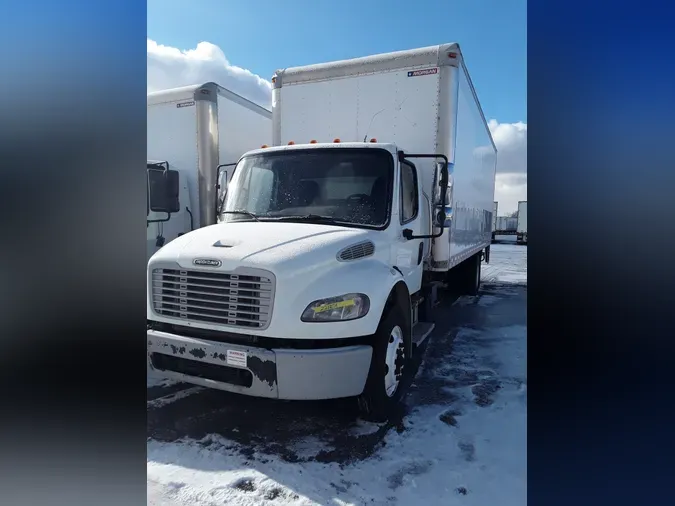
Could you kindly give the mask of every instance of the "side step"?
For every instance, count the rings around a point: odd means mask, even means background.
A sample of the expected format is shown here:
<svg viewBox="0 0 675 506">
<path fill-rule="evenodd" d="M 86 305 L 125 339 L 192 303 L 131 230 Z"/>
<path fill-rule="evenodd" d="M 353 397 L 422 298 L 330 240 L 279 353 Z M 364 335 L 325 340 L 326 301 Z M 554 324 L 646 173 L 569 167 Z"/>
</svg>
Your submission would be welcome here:
<svg viewBox="0 0 675 506">
<path fill-rule="evenodd" d="M 419 322 L 414 325 L 413 330 L 412 340 L 413 344 L 413 352 L 414 354 L 418 347 L 422 345 L 429 336 L 435 327 L 434 323 L 423 322 Z"/>
</svg>

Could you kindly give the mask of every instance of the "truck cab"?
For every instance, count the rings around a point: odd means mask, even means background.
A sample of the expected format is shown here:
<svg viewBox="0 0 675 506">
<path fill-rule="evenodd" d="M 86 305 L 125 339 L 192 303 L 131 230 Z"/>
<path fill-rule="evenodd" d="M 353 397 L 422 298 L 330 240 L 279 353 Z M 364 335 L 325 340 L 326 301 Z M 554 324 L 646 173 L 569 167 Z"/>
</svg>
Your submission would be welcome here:
<svg viewBox="0 0 675 506">
<path fill-rule="evenodd" d="M 251 230 L 261 229 L 259 223 L 275 225 L 265 228 L 283 230 L 277 224 L 290 224 L 284 230 L 291 242 L 310 234 L 304 241 L 312 246 L 301 252 L 296 246 L 280 247 L 295 253 L 295 258 L 281 258 L 283 262 L 290 261 L 297 262 L 299 256 L 307 254 L 313 275 L 322 278 L 326 273 L 325 261 L 339 260 L 345 274 L 350 272 L 354 261 L 365 257 L 378 262 L 385 272 L 394 269 L 399 272 L 411 294 L 421 290 L 424 261 L 429 256 L 432 232 L 430 198 L 432 187 L 425 189 L 419 180 L 415 165 L 392 143 L 347 143 L 294 145 L 261 149 L 247 154 L 237 166 L 231 184 L 225 190 L 228 198 L 218 217 L 221 223 L 251 223 Z M 360 245 L 356 250 L 332 251 L 336 246 L 351 247 L 356 240 Z M 322 249 L 329 252 L 328 258 L 316 263 Z"/>
<path fill-rule="evenodd" d="M 429 259 L 432 238 L 441 236 L 446 219 L 443 202 L 432 202 L 432 196 L 445 200 L 447 184 L 447 163 L 439 155 L 438 176 L 433 178 L 440 191 L 423 187 L 414 162 L 394 144 L 372 142 L 334 143 L 266 147 L 245 154 L 234 169 L 229 185 L 220 185 L 219 223 L 178 238 L 151 258 L 149 265 L 149 357 L 151 367 L 172 378 L 253 395 L 291 399 L 315 399 L 360 396 L 365 411 L 380 419 L 388 410 L 414 350 L 414 346 L 433 326 L 417 319 L 426 263 Z M 243 366 L 247 368 L 227 371 L 241 377 L 220 382 L 207 370 L 214 366 Z M 376 354 L 379 368 L 386 370 L 384 385 L 367 386 L 373 382 L 371 362 Z M 203 364 L 199 372 L 192 361 L 197 356 Z M 274 377 L 264 376 L 274 369 Z"/>
</svg>

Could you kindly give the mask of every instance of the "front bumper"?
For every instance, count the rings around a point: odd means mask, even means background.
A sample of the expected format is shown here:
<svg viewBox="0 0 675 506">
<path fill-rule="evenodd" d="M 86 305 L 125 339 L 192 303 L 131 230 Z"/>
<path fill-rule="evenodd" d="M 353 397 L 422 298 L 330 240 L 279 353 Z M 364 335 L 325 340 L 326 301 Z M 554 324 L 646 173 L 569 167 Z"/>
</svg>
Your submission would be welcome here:
<svg viewBox="0 0 675 506">
<path fill-rule="evenodd" d="M 245 345 L 216 342 L 149 329 L 147 333 L 148 366 L 167 378 L 203 386 L 252 396 L 293 400 L 308 400 L 329 399 L 356 396 L 363 392 L 370 366 L 372 347 L 365 345 L 358 345 L 315 350 L 265 349 Z"/>
</svg>

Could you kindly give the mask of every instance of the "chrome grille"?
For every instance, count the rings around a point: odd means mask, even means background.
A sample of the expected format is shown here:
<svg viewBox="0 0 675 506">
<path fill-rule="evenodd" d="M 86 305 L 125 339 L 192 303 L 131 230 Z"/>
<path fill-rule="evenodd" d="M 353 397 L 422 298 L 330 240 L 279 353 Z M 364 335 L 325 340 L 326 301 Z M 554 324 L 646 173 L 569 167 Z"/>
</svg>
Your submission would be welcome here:
<svg viewBox="0 0 675 506">
<path fill-rule="evenodd" d="M 344 261 L 348 261 L 355 260 L 361 258 L 370 256 L 374 254 L 375 246 L 371 241 L 365 241 L 360 243 L 355 244 L 344 249 L 338 253 L 338 259 Z"/>
<path fill-rule="evenodd" d="M 159 268 L 152 271 L 152 298 L 154 310 L 160 315 L 190 321 L 197 321 L 253 329 L 265 329 L 269 324 L 272 309 L 274 286 L 270 275 L 260 275 L 238 274 L 231 273 Z"/>
</svg>

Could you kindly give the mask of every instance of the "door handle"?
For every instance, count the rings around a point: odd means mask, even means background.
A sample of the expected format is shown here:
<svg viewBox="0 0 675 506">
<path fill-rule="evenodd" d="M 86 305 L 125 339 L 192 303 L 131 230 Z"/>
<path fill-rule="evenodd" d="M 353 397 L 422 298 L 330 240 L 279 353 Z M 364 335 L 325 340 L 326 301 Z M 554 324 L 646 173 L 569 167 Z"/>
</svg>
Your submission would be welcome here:
<svg viewBox="0 0 675 506">
<path fill-rule="evenodd" d="M 421 241 L 419 244 L 418 256 L 417 265 L 420 265 L 422 261 L 423 257 L 424 243 Z"/>
</svg>

